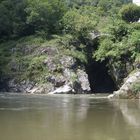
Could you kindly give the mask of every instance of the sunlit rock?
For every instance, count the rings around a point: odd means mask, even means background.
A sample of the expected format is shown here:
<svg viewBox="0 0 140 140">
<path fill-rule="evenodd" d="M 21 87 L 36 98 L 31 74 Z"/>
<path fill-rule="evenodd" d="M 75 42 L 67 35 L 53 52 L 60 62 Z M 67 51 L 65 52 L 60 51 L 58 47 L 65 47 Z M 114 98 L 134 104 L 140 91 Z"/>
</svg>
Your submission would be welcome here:
<svg viewBox="0 0 140 140">
<path fill-rule="evenodd" d="M 59 94 L 62 93 L 60 94 L 64 93 L 68 93 L 73 92 L 72 88 L 68 85 L 65 85 L 61 87 L 56 89 L 56 90 L 53 91 L 47 94 Z"/>
<path fill-rule="evenodd" d="M 140 85 L 140 71 L 139 70 L 137 71 L 136 72 L 129 75 L 126 79 L 126 80 L 119 90 L 114 92 L 114 94 L 108 96 L 108 98 L 140 98 L 140 93 L 137 93 L 137 94 L 133 92 L 133 86 L 135 83 L 139 83 Z"/>
</svg>

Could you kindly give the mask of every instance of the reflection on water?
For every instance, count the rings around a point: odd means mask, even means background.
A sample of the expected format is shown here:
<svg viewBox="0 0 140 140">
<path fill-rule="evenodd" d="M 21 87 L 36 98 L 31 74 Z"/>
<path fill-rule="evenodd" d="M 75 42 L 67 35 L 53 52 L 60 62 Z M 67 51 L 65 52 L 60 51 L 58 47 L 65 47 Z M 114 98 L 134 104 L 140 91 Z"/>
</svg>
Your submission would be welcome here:
<svg viewBox="0 0 140 140">
<path fill-rule="evenodd" d="M 140 140 L 140 102 L 137 100 L 133 101 L 129 100 L 117 100 L 97 99 L 93 96 L 89 96 L 83 95 L 84 96 L 74 95 L 52 96 L 18 95 L 6 95 L 0 94 L 0 140 Z"/>
<path fill-rule="evenodd" d="M 125 120 L 126 121 L 131 125 L 135 126 L 136 127 L 140 127 L 140 100 L 121 100 L 118 102 L 119 101 L 115 101 L 112 103 L 116 106 L 114 107 L 118 107 L 120 110 Z"/>
</svg>

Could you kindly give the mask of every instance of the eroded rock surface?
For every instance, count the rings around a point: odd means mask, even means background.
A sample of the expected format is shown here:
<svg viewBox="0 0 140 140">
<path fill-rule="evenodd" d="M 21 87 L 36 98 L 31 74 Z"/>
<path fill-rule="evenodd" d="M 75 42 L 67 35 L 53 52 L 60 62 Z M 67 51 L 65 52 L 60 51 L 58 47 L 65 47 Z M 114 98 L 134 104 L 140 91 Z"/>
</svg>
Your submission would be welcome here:
<svg viewBox="0 0 140 140">
<path fill-rule="evenodd" d="M 109 94 L 109 98 L 124 98 L 122 99 L 127 98 L 140 98 L 140 93 L 134 93 L 133 88 L 134 84 L 139 84 L 140 86 L 140 70 L 137 71 L 129 75 L 126 79 L 124 83 L 119 90 L 114 92 L 114 94 L 110 95 Z"/>
<path fill-rule="evenodd" d="M 46 74 L 45 75 L 43 83 L 40 83 L 34 82 L 30 80 L 17 81 L 14 77 L 12 78 L 8 81 L 9 89 L 10 92 L 15 92 L 34 93 L 40 93 L 38 94 L 45 93 L 55 94 L 62 93 L 77 93 L 81 94 L 82 93 L 86 93 L 90 92 L 90 85 L 88 80 L 88 76 L 86 72 L 85 71 L 84 67 L 79 66 L 76 61 L 76 59 L 71 56 L 61 55 L 58 52 L 57 54 L 57 49 L 52 47 L 53 48 L 48 47 L 46 49 L 45 47 L 38 49 L 38 51 L 34 53 L 38 55 L 40 55 L 44 54 L 48 56 L 44 59 L 38 62 L 38 63 L 42 63 L 47 70 Z M 12 67 L 16 72 L 17 70 L 18 66 L 19 67 L 17 63 L 12 61 L 11 62 Z"/>
</svg>

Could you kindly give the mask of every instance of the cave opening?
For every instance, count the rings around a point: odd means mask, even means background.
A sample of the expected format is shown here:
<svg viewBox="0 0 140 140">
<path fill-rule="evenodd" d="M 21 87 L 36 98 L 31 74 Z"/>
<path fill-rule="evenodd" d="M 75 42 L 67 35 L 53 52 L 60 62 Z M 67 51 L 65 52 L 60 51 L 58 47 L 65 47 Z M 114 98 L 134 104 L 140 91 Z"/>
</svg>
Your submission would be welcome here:
<svg viewBox="0 0 140 140">
<path fill-rule="evenodd" d="M 108 71 L 108 69 L 106 65 L 106 62 L 99 62 L 93 61 L 86 66 L 86 70 L 88 75 L 89 82 L 90 84 L 91 92 L 96 93 L 111 93 L 117 89 L 117 87 L 111 76 Z"/>
<path fill-rule="evenodd" d="M 8 92 L 8 87 L 7 82 L 0 79 L 0 92 Z"/>
</svg>

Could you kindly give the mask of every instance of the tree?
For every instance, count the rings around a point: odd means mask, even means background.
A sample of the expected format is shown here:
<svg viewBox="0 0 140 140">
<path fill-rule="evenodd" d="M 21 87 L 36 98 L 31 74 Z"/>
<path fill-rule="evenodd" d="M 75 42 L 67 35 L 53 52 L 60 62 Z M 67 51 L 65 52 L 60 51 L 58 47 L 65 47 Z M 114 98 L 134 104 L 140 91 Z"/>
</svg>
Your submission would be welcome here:
<svg viewBox="0 0 140 140">
<path fill-rule="evenodd" d="M 22 36 L 32 34 L 30 33 L 31 31 L 31 27 L 30 25 L 26 23 L 26 15 L 27 17 L 25 10 L 24 10 L 26 6 L 26 0 L 3 0 L 0 4 L 0 37 L 3 38 L 20 37 Z"/>
<path fill-rule="evenodd" d="M 66 10 L 66 5 L 64 1 L 65 0 L 28 0 L 28 5 L 26 9 L 25 8 L 27 15 L 27 23 L 30 24 L 34 25 L 35 29 L 35 31 L 39 31 L 44 30 L 45 32 L 52 33 L 56 33 L 58 30 L 59 22 L 62 17 L 64 14 Z"/>
<path fill-rule="evenodd" d="M 12 10 L 11 13 L 9 12 L 12 8 L 12 4 L 10 2 L 12 1 L 2 1 L 0 4 L 0 37 L 3 38 L 1 37 L 6 37 L 11 35 L 13 30 L 12 28 L 13 26 L 12 25 L 13 18 L 13 14 Z"/>
<path fill-rule="evenodd" d="M 68 11 L 64 16 L 62 20 L 63 25 L 65 33 L 70 33 L 77 37 L 84 37 L 86 36 L 87 38 L 87 34 L 91 32 L 94 28 L 96 26 L 97 22 L 98 21 L 96 16 L 94 12 L 92 10 L 94 9 L 89 9 L 92 7 L 83 7 L 80 9 L 76 9 L 74 8 Z"/>
<path fill-rule="evenodd" d="M 124 21 L 131 22 L 135 22 L 139 20 L 140 18 L 140 6 L 138 6 L 134 4 L 127 4 L 129 5 L 125 5 L 121 8 L 120 13 L 121 16 Z"/>
</svg>

